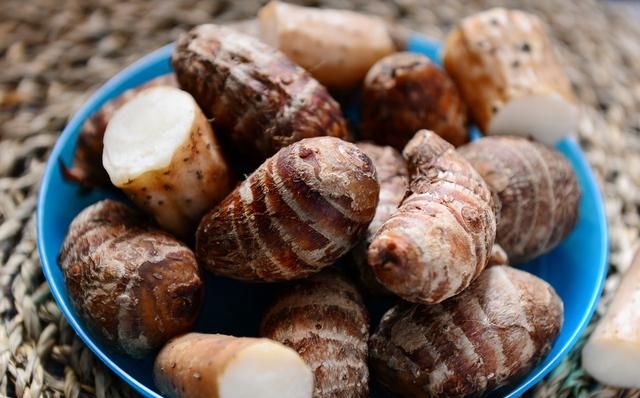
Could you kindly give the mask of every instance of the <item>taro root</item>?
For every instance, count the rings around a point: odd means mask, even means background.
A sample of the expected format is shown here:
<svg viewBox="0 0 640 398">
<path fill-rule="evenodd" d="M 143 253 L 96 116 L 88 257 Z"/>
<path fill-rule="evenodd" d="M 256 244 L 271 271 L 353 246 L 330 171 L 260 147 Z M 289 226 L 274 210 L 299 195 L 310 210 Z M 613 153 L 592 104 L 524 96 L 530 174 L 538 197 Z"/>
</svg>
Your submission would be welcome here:
<svg viewBox="0 0 640 398">
<path fill-rule="evenodd" d="M 346 92 L 358 86 L 363 80 L 370 67 L 381 58 L 395 51 L 394 43 L 386 22 L 381 18 L 347 10 L 310 8 L 272 0 L 259 11 L 260 32 L 262 40 L 283 52 L 293 61 L 307 70 L 321 83 L 330 89 L 339 92 Z"/>
<path fill-rule="evenodd" d="M 543 22 L 537 16 L 520 11 L 495 8 L 463 19 L 446 39 L 444 53 L 444 67 L 456 83 L 478 126 L 485 134 L 518 135 L 534 138 L 548 144 L 554 144 L 561 138 L 576 131 L 578 113 L 570 82 L 559 64 Z"/>
<path fill-rule="evenodd" d="M 438 303 L 463 291 L 482 271 L 487 265 L 495 238 L 495 218 L 489 189 L 478 173 L 452 146 L 433 132 L 423 130 L 418 132 L 405 148 L 403 153 L 409 170 L 409 192 L 397 210 L 380 228 L 369 247 L 368 260 L 378 279 L 385 287 L 405 300 L 426 304 Z"/>
<path fill-rule="evenodd" d="M 469 161 L 485 180 L 492 192 L 499 207 L 496 240 L 506 252 L 510 260 L 515 263 L 523 262 L 543 254 L 554 248 L 571 232 L 577 221 L 579 208 L 580 190 L 574 171 L 563 155 L 548 146 L 519 137 L 495 137 L 482 138 L 460 148 L 458 152 Z"/>
<path fill-rule="evenodd" d="M 194 254 L 189 248 L 168 234 L 149 224 L 143 216 L 124 204 L 111 200 L 103 200 L 84 209 L 71 223 L 58 259 L 72 303 L 90 328 L 110 345 L 133 357 L 142 357 L 152 352 L 174 336 L 190 331 L 194 324 L 200 309 L 203 292 L 203 285 Z"/>
<path fill-rule="evenodd" d="M 103 140 L 107 125 L 114 113 L 122 106 L 142 91 L 152 87 L 162 86 L 177 87 L 177 82 L 174 74 L 167 74 L 156 78 L 138 87 L 128 90 L 105 104 L 101 108 L 85 121 L 78 136 L 72 167 L 68 168 L 63 164 L 61 164 L 62 171 L 65 178 L 89 188 L 96 187 L 107 187 L 111 185 L 109 177 L 102 164 Z"/>
<path fill-rule="evenodd" d="M 552 287 L 534 275 L 506 266 L 488 268 L 470 287 L 459 295 L 439 304 L 429 306 L 417 304 L 403 303 L 394 307 L 385 314 L 378 329 L 370 339 L 371 372 L 382 384 L 400 397 L 415 398 L 455 398 L 476 397 L 515 381 L 531 369 L 550 349 L 561 328 L 563 321 L 563 303 Z"/>
<path fill-rule="evenodd" d="M 104 138 L 103 162 L 113 184 L 124 191 L 137 206 L 153 216 L 162 227 L 186 240 L 191 239 L 197 225 L 204 213 L 221 201 L 233 188 L 234 179 L 211 126 L 193 98 L 187 92 L 171 87 L 155 87 L 141 92 L 115 112 L 107 128 Z"/>
<path fill-rule="evenodd" d="M 281 344 L 268 339 L 238 337 L 216 334 L 189 333 L 172 340 L 159 352 L 154 365 L 154 377 L 156 385 L 163 396 L 175 398 L 247 398 L 251 397 L 270 398 L 311 398 L 313 389 L 313 374 L 309 368 L 295 351 Z"/>
<path fill-rule="evenodd" d="M 277 154 L 267 160 L 215 208 L 202 219 L 196 235 L 196 252 L 200 264 L 213 273 L 239 279 L 258 281 L 275 281 L 302 278 L 332 264 L 351 249 L 362 237 L 374 215 L 378 201 L 379 187 L 371 160 L 354 145 L 333 137 L 318 137 L 303 140 L 280 150 Z"/>
<path fill-rule="evenodd" d="M 638 365 L 640 358 L 640 336 L 638 332 L 640 328 L 640 277 L 640 254 L 637 252 L 629 268 L 625 273 L 619 287 L 604 316 L 599 322 L 582 351 L 582 365 L 589 374 L 601 383 L 622 388 L 640 388 L 640 375 Z"/>
<path fill-rule="evenodd" d="M 356 288 L 345 277 L 334 271 L 324 271 L 307 279 L 298 282 L 281 293 L 264 314 L 261 324 L 261 335 L 282 343 L 294 349 L 312 369 L 315 381 L 314 398 L 334 398 L 339 397 L 368 398 L 369 394 L 368 349 L 369 326 L 367 312 L 362 299 Z"/>
<path fill-rule="evenodd" d="M 213 126 L 230 142 L 234 152 L 257 165 L 280 149 L 305 138 L 327 135 L 347 139 L 348 132 L 338 103 L 329 95 L 328 91 L 307 72 L 295 64 L 280 52 L 250 36 L 226 27 L 209 24 L 197 26 L 178 40 L 172 59 L 172 63 L 180 86 L 192 94 L 208 117 L 212 119 Z"/>
<path fill-rule="evenodd" d="M 363 88 L 361 113 L 362 117 L 361 130 L 363 138 L 384 145 L 390 145 L 400 151 L 419 129 L 430 129 L 455 146 L 468 142 L 468 134 L 466 128 L 466 108 L 453 81 L 437 66 L 422 54 L 404 52 L 390 55 L 377 62 L 368 73 Z"/>
</svg>

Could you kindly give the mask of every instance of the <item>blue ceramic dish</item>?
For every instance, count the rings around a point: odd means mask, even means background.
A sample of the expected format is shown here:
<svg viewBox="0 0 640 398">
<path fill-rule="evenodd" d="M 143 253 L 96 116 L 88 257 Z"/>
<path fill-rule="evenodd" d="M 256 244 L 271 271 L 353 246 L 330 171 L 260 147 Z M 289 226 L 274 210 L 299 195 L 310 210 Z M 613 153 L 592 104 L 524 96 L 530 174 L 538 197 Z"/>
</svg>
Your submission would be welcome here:
<svg viewBox="0 0 640 398">
<path fill-rule="evenodd" d="M 37 217 L 38 244 L 43 270 L 54 297 L 71 326 L 84 342 L 104 363 L 145 397 L 159 398 L 152 381 L 152 359 L 134 360 L 114 351 L 90 333 L 72 306 L 56 259 L 70 222 L 83 208 L 105 197 L 112 197 L 118 193 L 100 190 L 84 191 L 77 186 L 64 180 L 58 162 L 70 164 L 79 130 L 84 120 L 110 99 L 129 89 L 153 78 L 171 71 L 169 59 L 173 46 L 166 46 L 150 54 L 117 75 L 98 90 L 70 121 L 54 147 L 43 178 L 38 202 Z M 518 397 L 553 369 L 579 339 L 593 312 L 601 292 L 606 274 L 608 246 L 607 226 L 600 194 L 587 162 L 577 143 L 572 139 L 564 139 L 557 147 L 569 160 L 576 171 L 583 195 L 580 204 L 580 217 L 576 228 L 562 244 L 551 252 L 522 267 L 550 282 L 562 298 L 565 305 L 565 320 L 562 330 L 551 351 L 537 367 L 516 383 L 497 392 L 495 396 Z M 254 335 L 259 316 L 271 292 L 270 285 L 247 285 L 231 280 L 207 276 L 207 295 L 201 318 L 195 330 L 242 335 Z M 415 35 L 409 42 L 409 50 L 422 53 L 439 62 L 439 44 Z M 385 395 L 373 385 L 373 397 L 381 398 Z M 374 317 L 379 316 L 380 309 L 373 308 Z"/>
</svg>

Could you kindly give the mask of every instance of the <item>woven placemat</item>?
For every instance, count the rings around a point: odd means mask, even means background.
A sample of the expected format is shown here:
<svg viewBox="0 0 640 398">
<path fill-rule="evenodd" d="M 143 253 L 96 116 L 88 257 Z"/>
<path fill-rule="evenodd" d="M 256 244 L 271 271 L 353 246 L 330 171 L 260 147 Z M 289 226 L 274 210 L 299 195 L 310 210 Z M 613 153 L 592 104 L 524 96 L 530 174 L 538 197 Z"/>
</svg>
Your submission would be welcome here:
<svg viewBox="0 0 640 398">
<path fill-rule="evenodd" d="M 48 152 L 69 117 L 97 87 L 122 68 L 146 53 L 175 39 L 179 33 L 196 24 L 213 21 L 228 21 L 253 17 L 261 1 L 179 0 L 153 3 L 144 1 L 126 2 L 113 1 L 0 0 L 0 265 L 0 397 L 85 397 L 122 397 L 135 395 L 121 381 L 96 360 L 68 326 L 52 299 L 40 268 L 35 240 L 34 216 L 38 186 Z M 505 3 L 496 1 L 458 2 L 403 0 L 388 2 L 377 0 L 321 0 L 306 4 L 361 10 L 394 19 L 409 28 L 439 39 L 462 16 L 499 4 L 531 10 L 543 16 L 549 23 L 582 104 L 579 138 L 603 190 L 611 234 L 610 273 L 598 314 L 602 313 L 638 243 L 640 199 L 640 149 L 640 25 L 625 8 L 592 1 L 538 0 Z M 597 385 L 580 367 L 580 344 L 544 382 L 528 394 L 535 397 L 640 397 L 640 391 L 623 391 Z"/>
</svg>

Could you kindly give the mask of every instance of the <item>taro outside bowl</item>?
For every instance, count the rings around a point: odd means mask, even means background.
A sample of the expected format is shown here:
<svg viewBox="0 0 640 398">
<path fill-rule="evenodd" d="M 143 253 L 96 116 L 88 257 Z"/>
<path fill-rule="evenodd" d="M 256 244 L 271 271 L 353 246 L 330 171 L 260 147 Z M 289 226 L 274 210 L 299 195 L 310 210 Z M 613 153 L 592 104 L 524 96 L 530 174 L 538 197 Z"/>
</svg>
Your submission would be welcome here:
<svg viewBox="0 0 640 398">
<path fill-rule="evenodd" d="M 72 219 L 85 207 L 103 198 L 118 196 L 116 192 L 102 190 L 84 191 L 77 185 L 63 180 L 59 162 L 70 164 L 80 128 L 83 122 L 104 103 L 128 89 L 139 85 L 155 77 L 171 71 L 170 57 L 173 46 L 169 45 L 150 54 L 121 72 L 101 87 L 71 119 L 54 147 L 43 178 L 38 200 L 37 217 L 38 246 L 43 269 L 54 297 L 71 326 L 91 350 L 112 370 L 145 397 L 160 397 L 153 384 L 152 373 L 153 358 L 135 360 L 114 351 L 90 332 L 71 304 L 57 258 L 63 240 Z M 571 138 L 566 138 L 556 146 L 570 161 L 576 172 L 582 192 L 579 221 L 573 232 L 553 251 L 521 267 L 541 277 L 551 283 L 563 300 L 565 307 L 565 318 L 563 327 L 549 354 L 528 374 L 512 385 L 501 389 L 492 396 L 518 397 L 540 380 L 555 367 L 577 342 L 592 315 L 601 292 L 606 274 L 608 246 L 607 226 L 600 194 L 588 164 L 578 144 Z M 269 285 L 246 285 L 232 280 L 207 276 L 206 284 L 207 294 L 200 318 L 196 327 L 197 331 L 244 335 L 255 335 L 259 317 L 271 291 Z M 422 53 L 439 62 L 439 44 L 416 35 L 409 39 L 408 50 Z M 374 321 L 379 317 L 383 303 L 372 308 Z M 372 397 L 381 398 L 386 395 L 373 385 Z"/>
</svg>

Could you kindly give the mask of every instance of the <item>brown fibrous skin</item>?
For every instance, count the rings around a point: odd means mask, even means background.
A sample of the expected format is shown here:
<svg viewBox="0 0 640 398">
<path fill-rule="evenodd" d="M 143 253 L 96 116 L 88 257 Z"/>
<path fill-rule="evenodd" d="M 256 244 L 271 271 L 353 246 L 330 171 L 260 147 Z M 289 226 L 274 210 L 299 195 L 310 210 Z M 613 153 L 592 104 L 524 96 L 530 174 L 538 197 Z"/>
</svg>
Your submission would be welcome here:
<svg viewBox="0 0 640 398">
<path fill-rule="evenodd" d="M 442 303 L 430 306 L 402 303 L 387 312 L 370 341 L 371 371 L 382 384 L 401 397 L 423 398 L 458 398 L 478 396 L 514 381 L 532 368 L 549 351 L 563 324 L 563 303 L 551 286 L 535 276 L 507 266 L 489 268 L 466 290 L 459 295 Z"/>
<path fill-rule="evenodd" d="M 188 243 L 193 243 L 195 231 L 203 215 L 226 197 L 236 185 L 236 175 L 223 151 L 216 134 L 212 129 L 208 121 L 196 103 L 192 102 L 195 115 L 192 123 L 188 128 L 188 137 L 174 150 L 171 160 L 165 167 L 147 169 L 144 173 L 125 180 L 113 181 L 115 186 L 121 189 L 138 208 L 152 216 L 161 228 Z M 105 152 L 115 152 L 109 138 L 109 134 L 117 135 L 115 126 L 122 130 L 131 120 L 123 122 L 114 118 L 107 135 Z M 171 92 L 166 91 L 163 95 L 156 97 L 170 102 Z M 147 149 L 153 150 L 155 144 L 150 142 Z M 136 134 L 131 129 L 127 129 L 125 134 Z M 172 125 L 165 125 L 166 129 L 171 129 Z M 111 171 L 115 166 L 107 167 Z M 145 94 L 140 94 L 140 100 Z M 149 89 L 146 94 L 152 93 Z"/>
<path fill-rule="evenodd" d="M 166 344 L 159 353 L 154 362 L 154 381 L 160 392 L 167 397 L 201 397 L 218 398 L 220 387 L 217 379 L 235 355 L 241 350 L 260 341 L 260 339 L 252 338 L 241 338 L 218 334 L 189 333 L 173 339 Z"/>
<path fill-rule="evenodd" d="M 311 370 L 293 350 L 278 343 L 265 338 L 237 337 L 219 334 L 188 333 L 170 340 L 159 352 L 154 363 L 154 381 L 162 396 L 168 398 L 227 398 L 231 396 L 248 396 L 234 391 L 233 382 L 242 383 L 242 380 L 230 380 L 226 377 L 230 368 L 239 361 L 244 361 L 247 384 L 254 382 L 251 377 L 259 378 L 263 374 L 256 374 L 256 367 L 270 370 L 269 365 L 280 366 L 278 371 L 283 372 L 281 359 L 284 352 L 297 358 L 297 366 L 306 369 L 309 381 L 308 392 L 310 397 L 312 380 Z M 268 351 L 252 358 L 249 364 L 246 358 L 242 359 L 244 353 L 260 346 L 271 346 Z M 289 391 L 282 396 L 303 396 Z M 268 391 L 268 396 L 274 397 L 274 391 Z M 293 380 L 294 384 L 301 380 Z"/>
<path fill-rule="evenodd" d="M 402 52 L 390 55 L 377 62 L 368 72 L 363 88 L 361 114 L 362 120 L 361 129 L 363 137 L 379 144 L 390 145 L 401 150 L 419 129 L 430 129 L 455 146 L 468 142 L 468 134 L 466 128 L 466 108 L 453 81 L 437 66 L 425 56 L 415 53 Z"/>
<path fill-rule="evenodd" d="M 409 192 L 397 210 L 380 228 L 369 247 L 368 260 L 378 279 L 385 287 L 405 300 L 427 304 L 438 303 L 463 291 L 486 267 L 495 236 L 495 219 L 490 191 L 481 177 L 466 160 L 455 151 L 453 146 L 431 131 L 420 130 L 405 147 L 403 154 L 408 166 L 410 181 Z"/>
<path fill-rule="evenodd" d="M 494 8 L 465 18 L 451 31 L 445 41 L 443 60 L 444 67 L 456 84 L 475 121 L 483 132 L 489 132 L 492 118 L 511 100 L 526 95 L 542 95 L 553 93 L 572 103 L 576 101 L 569 80 L 559 64 L 542 20 L 535 15 L 518 10 L 510 10 L 502 8 Z"/>
<path fill-rule="evenodd" d="M 483 177 L 500 202 L 500 214 L 498 218 L 496 240 L 504 249 L 513 263 L 520 263 L 536 257 L 549 251 L 559 244 L 572 230 L 578 219 L 579 202 L 581 194 L 576 176 L 569 162 L 558 152 L 546 145 L 518 137 L 494 137 L 485 137 L 459 148 L 460 154 L 466 158 Z"/>
<path fill-rule="evenodd" d="M 358 291 L 350 281 L 335 270 L 327 270 L 299 282 L 280 294 L 264 314 L 260 328 L 260 335 L 275 340 L 294 349 L 310 367 L 314 373 L 315 384 L 313 398 L 367 398 L 369 374 L 367 363 L 368 355 L 369 319 L 364 303 Z"/>
<path fill-rule="evenodd" d="M 196 254 L 201 265 L 216 274 L 244 280 L 271 281 L 297 279 L 319 271 L 347 253 L 360 239 L 373 218 L 378 201 L 379 187 L 371 160 L 354 145 L 333 137 L 318 137 L 303 140 L 284 148 L 266 161 L 215 208 L 203 217 L 196 235 Z"/>
<path fill-rule="evenodd" d="M 376 280 L 374 273 L 367 261 L 367 251 L 370 243 L 379 229 L 391 216 L 396 210 L 407 192 L 409 179 L 405 160 L 397 150 L 389 146 L 380 146 L 365 142 L 360 142 L 355 145 L 370 158 L 376 171 L 380 189 L 378 205 L 373 219 L 367 229 L 365 239 L 356 246 L 352 251 L 353 262 L 357 269 L 360 285 L 368 294 L 377 295 L 386 295 L 391 293 Z"/>
<path fill-rule="evenodd" d="M 212 118 L 214 127 L 228 138 L 236 151 L 257 164 L 286 146 L 305 138 L 328 135 L 348 139 L 348 131 L 338 103 L 329 95 L 328 91 L 300 67 L 296 65 L 280 52 L 252 37 L 225 27 L 210 24 L 197 26 L 179 39 L 172 57 L 172 63 L 181 87 L 192 94 L 207 116 Z"/>
<path fill-rule="evenodd" d="M 203 285 L 193 251 L 168 234 L 152 226 L 138 213 L 124 204 L 111 200 L 103 200 L 83 210 L 72 222 L 62 247 L 58 260 L 63 273 L 70 298 L 89 326 L 105 340 L 124 353 L 136 357 L 145 356 L 174 336 L 189 331 L 195 322 L 202 302 Z"/>
<path fill-rule="evenodd" d="M 123 105 L 140 92 L 151 87 L 164 86 L 178 87 L 174 74 L 168 74 L 156 78 L 138 87 L 126 91 L 117 97 L 103 105 L 99 110 L 85 121 L 78 136 L 72 167 L 68 168 L 62 163 L 60 164 L 63 175 L 67 179 L 78 183 L 88 188 L 95 187 L 111 187 L 111 181 L 102 164 L 103 144 L 103 139 L 106 127 L 113 114 Z"/>
<path fill-rule="evenodd" d="M 290 59 L 307 70 L 320 82 L 332 91 L 345 95 L 360 86 L 368 70 L 379 59 L 395 51 L 394 43 L 389 32 L 389 26 L 385 20 L 379 17 L 349 10 L 311 7 L 306 7 L 278 1 L 271 1 L 257 13 L 260 24 L 261 40 L 277 48 L 287 55 Z"/>
</svg>

